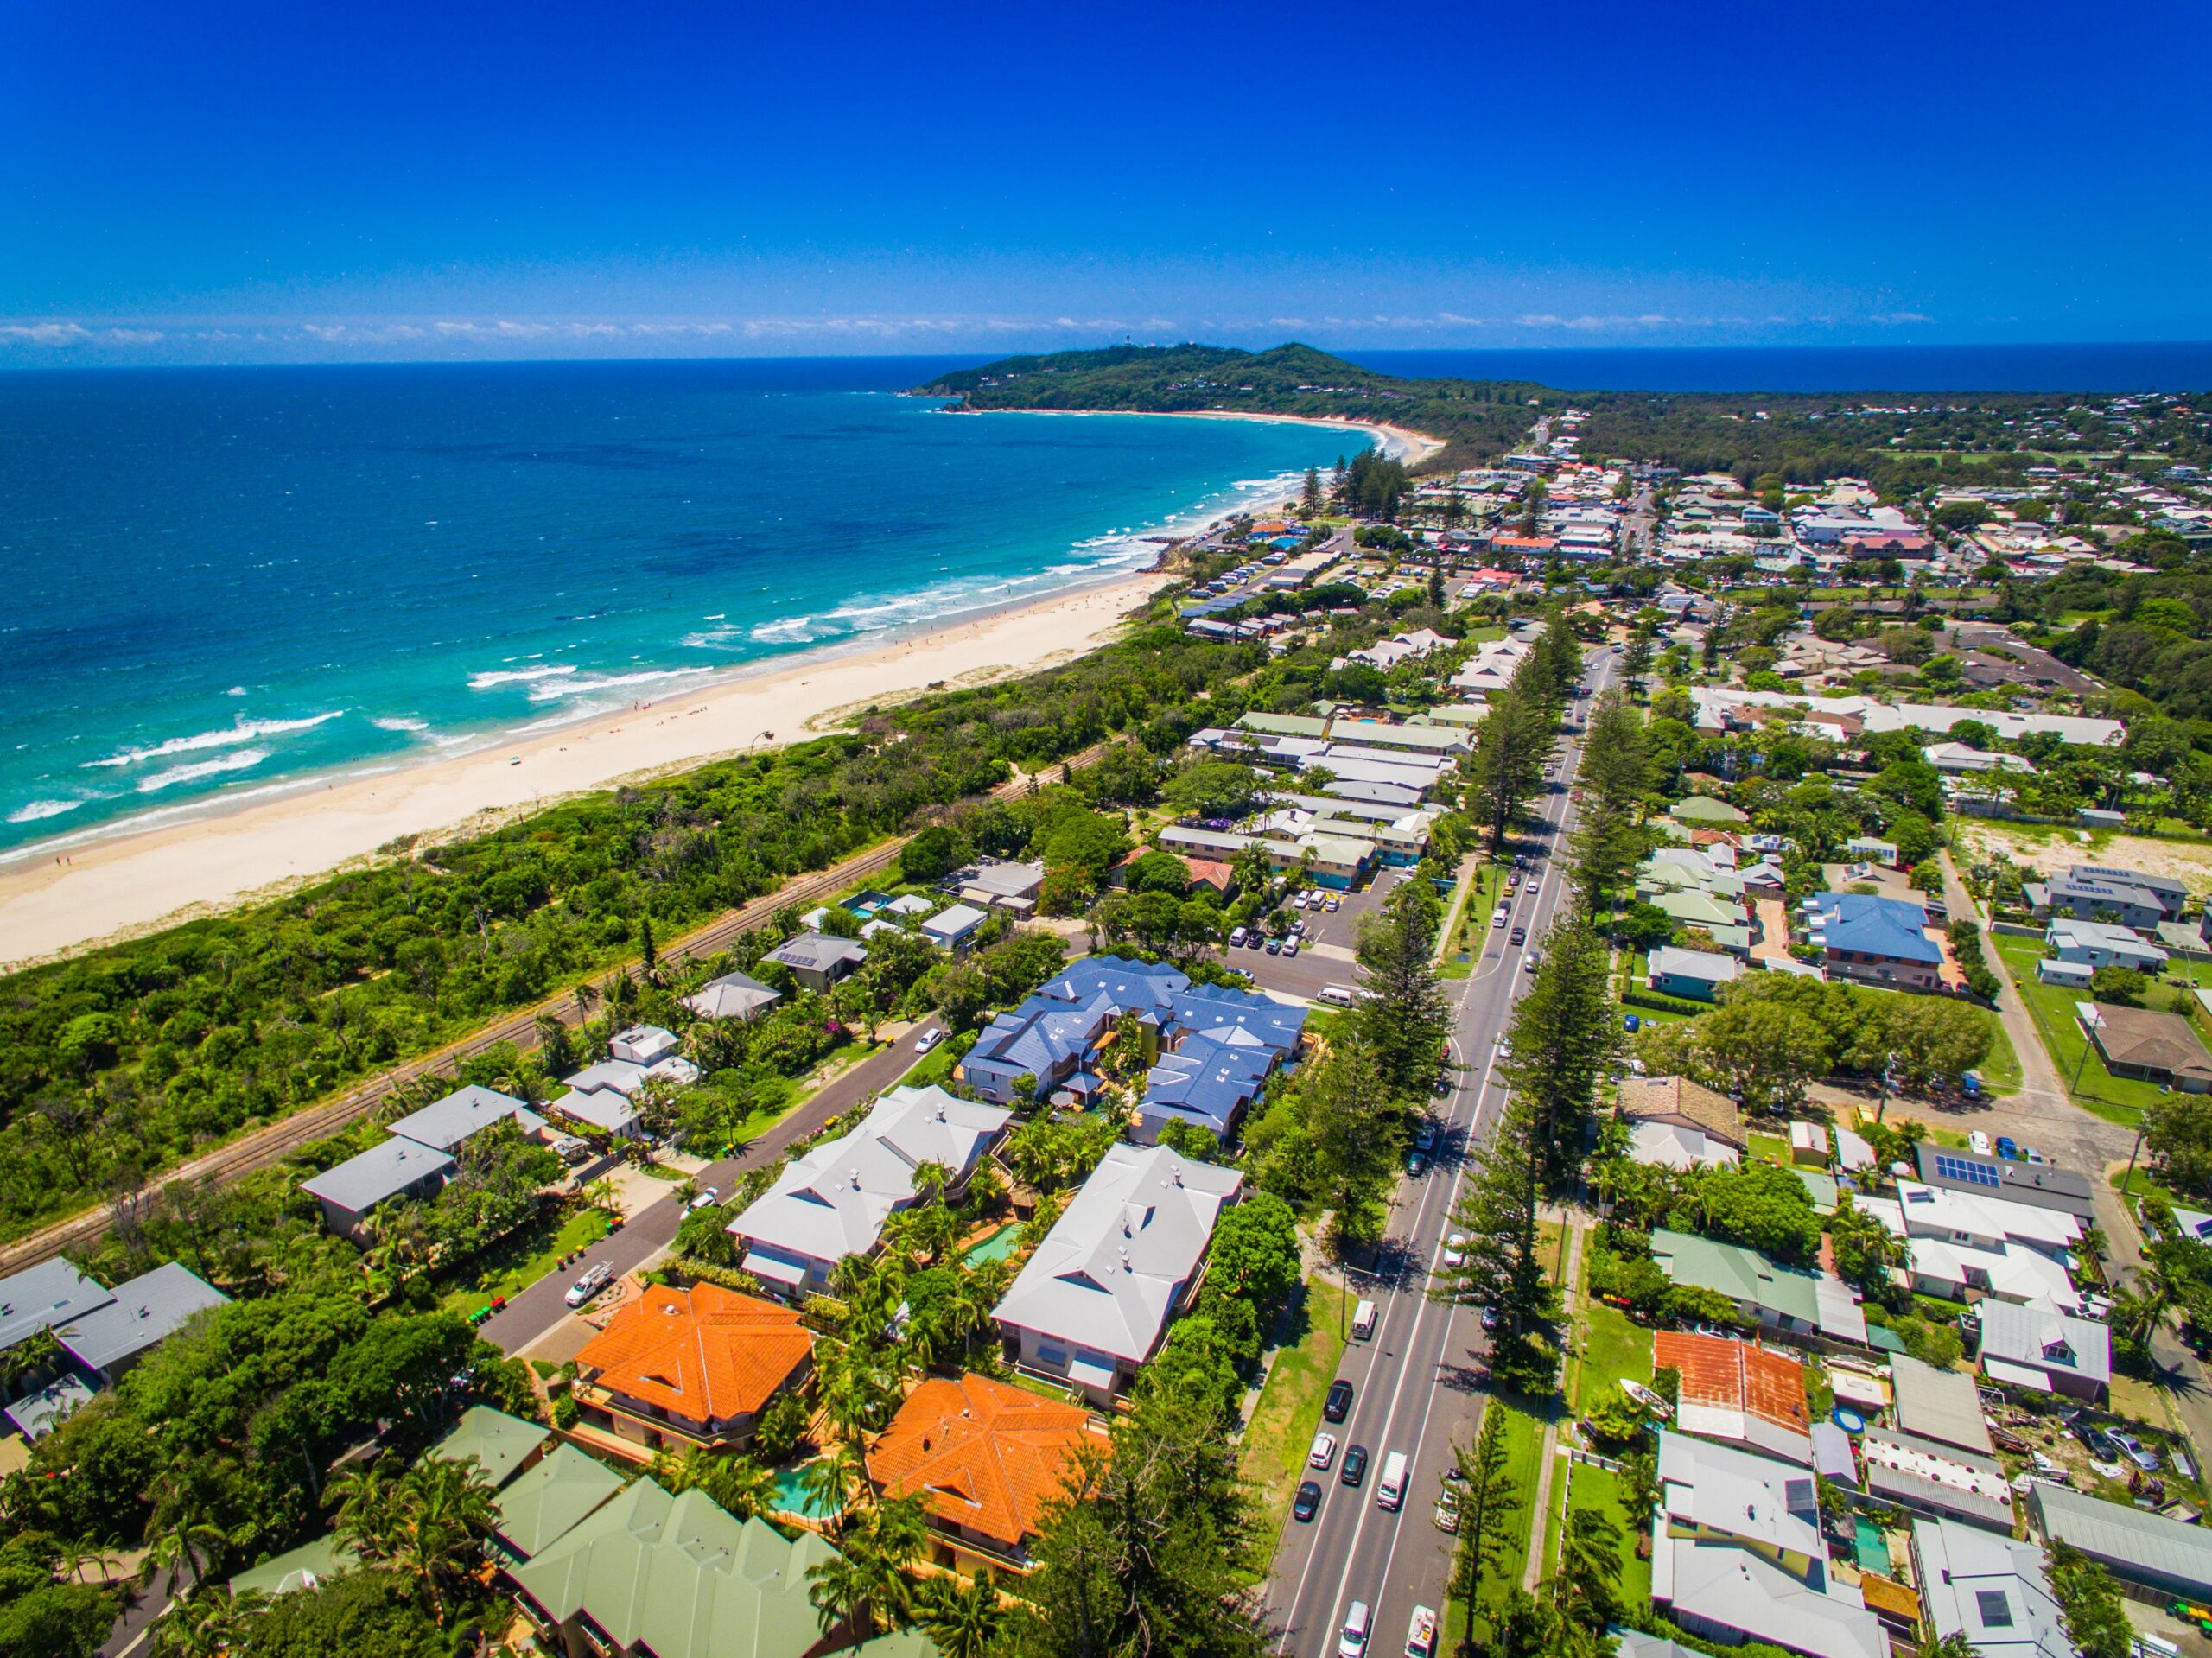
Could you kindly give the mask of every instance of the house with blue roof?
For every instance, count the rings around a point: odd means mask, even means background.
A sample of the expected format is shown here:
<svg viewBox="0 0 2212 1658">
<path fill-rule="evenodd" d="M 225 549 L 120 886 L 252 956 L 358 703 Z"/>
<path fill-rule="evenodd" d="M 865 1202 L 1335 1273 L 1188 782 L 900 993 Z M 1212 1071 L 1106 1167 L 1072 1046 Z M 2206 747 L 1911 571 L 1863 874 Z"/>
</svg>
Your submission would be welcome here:
<svg viewBox="0 0 2212 1658">
<path fill-rule="evenodd" d="M 1831 893 L 1814 894 L 1804 900 L 1801 912 L 1801 937 L 1822 950 L 1822 961 L 1830 974 L 1887 988 L 1932 991 L 1942 988 L 1942 950 L 1929 934 L 1928 913 L 1921 904 L 1873 895 Z"/>
<path fill-rule="evenodd" d="M 1039 1096 L 1064 1089 L 1084 1100 L 1099 1091 L 1096 1062 L 1105 1039 L 1128 1014 L 1137 1020 L 1150 1064 L 1138 1137 L 1150 1143 L 1167 1121 L 1188 1121 L 1224 1136 L 1278 1064 L 1295 1055 L 1306 1012 L 1251 991 L 1197 983 L 1172 966 L 1105 955 L 1078 959 L 1015 1008 L 995 1018 L 962 1062 L 959 1075 L 982 1098 L 1013 1104 L 1020 1077 L 1033 1077 Z"/>
</svg>

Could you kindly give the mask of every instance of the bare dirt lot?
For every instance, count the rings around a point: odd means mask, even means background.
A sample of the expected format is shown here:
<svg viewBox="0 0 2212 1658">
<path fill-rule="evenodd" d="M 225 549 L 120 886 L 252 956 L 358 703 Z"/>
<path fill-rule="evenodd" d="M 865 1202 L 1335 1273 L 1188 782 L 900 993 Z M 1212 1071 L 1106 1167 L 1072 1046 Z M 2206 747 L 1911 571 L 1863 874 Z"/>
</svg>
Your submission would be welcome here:
<svg viewBox="0 0 2212 1658">
<path fill-rule="evenodd" d="M 2170 878 L 2183 882 L 2194 895 L 2212 892 L 2212 846 L 2073 829 L 2059 825 L 2025 825 L 1985 819 L 1955 819 L 1953 826 L 1970 862 L 1990 862 L 2000 852 L 2017 864 L 2031 866 L 2046 877 L 2076 863 L 2090 863 Z"/>
</svg>

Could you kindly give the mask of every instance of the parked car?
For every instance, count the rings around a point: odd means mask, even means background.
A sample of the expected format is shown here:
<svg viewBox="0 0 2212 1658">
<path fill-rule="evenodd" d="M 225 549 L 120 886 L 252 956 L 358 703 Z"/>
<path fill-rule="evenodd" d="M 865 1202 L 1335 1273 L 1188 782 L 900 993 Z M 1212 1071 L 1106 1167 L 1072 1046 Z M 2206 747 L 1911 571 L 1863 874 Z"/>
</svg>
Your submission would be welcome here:
<svg viewBox="0 0 2212 1658">
<path fill-rule="evenodd" d="M 594 1299 L 607 1286 L 613 1276 L 611 1266 L 604 1261 L 589 1267 L 576 1280 L 565 1294 L 566 1304 L 571 1308 L 580 1308 Z"/>
<path fill-rule="evenodd" d="M 719 1204 L 721 1196 L 718 1186 L 709 1186 L 700 1190 L 687 1206 L 687 1213 L 714 1207 Z"/>
<path fill-rule="evenodd" d="M 1498 1326 L 1501 1318 L 1495 1306 L 1485 1305 L 1480 1311 L 1480 1326 L 1486 1331 L 1495 1331 Z"/>
<path fill-rule="evenodd" d="M 1444 1266 L 1448 1268 L 1455 1268 L 1463 1266 L 1466 1258 L 1467 1239 L 1464 1234 L 1454 1232 L 1448 1236 L 1442 1258 Z"/>
<path fill-rule="evenodd" d="M 1340 1474 L 1340 1484 L 1357 1488 L 1363 1482 L 1370 1455 L 1365 1446 L 1357 1445 L 1347 1445 Z"/>
<path fill-rule="evenodd" d="M 2122 1453 L 2119 1446 L 2107 1432 L 2094 1424 L 2085 1411 L 2076 1410 L 2064 1419 L 2066 1426 L 2099 1461 L 2112 1463 L 2120 1460 Z"/>
<path fill-rule="evenodd" d="M 1280 955 L 1283 948 L 1283 941 L 1278 938 L 1269 937 L 1265 943 L 1265 953 L 1271 955 Z"/>
<path fill-rule="evenodd" d="M 2007 1160 L 2017 1160 L 2018 1154 L 2018 1144 L 2009 1135 L 1999 1135 L 1995 1141 L 1997 1155 Z"/>
<path fill-rule="evenodd" d="M 926 1053 L 931 1051 L 945 1039 L 948 1033 L 941 1026 L 926 1030 L 917 1043 L 916 1050 L 918 1053 Z"/>
<path fill-rule="evenodd" d="M 1281 953 L 1287 958 L 1294 958 L 1300 952 L 1301 947 L 1300 938 L 1294 937 L 1284 942 Z"/>
<path fill-rule="evenodd" d="M 1406 1175 L 1409 1178 L 1419 1178 L 1424 1174 L 1427 1166 L 1426 1159 L 1418 1151 L 1408 1153 L 1405 1166 Z"/>
<path fill-rule="evenodd" d="M 1294 1518 L 1301 1522 L 1311 1521 L 1318 1511 L 1322 1496 L 1322 1488 L 1318 1483 L 1308 1480 L 1300 1483 L 1297 1490 L 1293 1507 Z"/>
<path fill-rule="evenodd" d="M 1354 1600 L 1349 1607 L 1338 1644 L 1338 1658 L 1365 1658 L 1371 1626 L 1372 1613 L 1369 1604 L 1363 1600 Z"/>
<path fill-rule="evenodd" d="M 1969 1149 L 1976 1154 L 1986 1156 L 1993 1153 L 1993 1145 L 1990 1136 L 1984 1131 L 1977 1129 L 1970 1132 L 1968 1137 Z"/>
<path fill-rule="evenodd" d="M 1533 975 L 1540 970 L 1542 962 L 1542 954 L 1541 950 L 1530 950 L 1524 959 L 1523 971 Z"/>
<path fill-rule="evenodd" d="M 1434 1514 L 1435 1522 L 1439 1529 L 1449 1534 L 1456 1534 L 1459 1521 L 1459 1496 L 1455 1485 L 1447 1483 L 1443 1486 Z"/>
<path fill-rule="evenodd" d="M 1325 1421 L 1341 1423 L 1347 1415 L 1354 1397 L 1354 1385 L 1347 1379 L 1338 1378 L 1332 1383 L 1325 1397 L 1323 1414 Z"/>
<path fill-rule="evenodd" d="M 2108 1431 L 2107 1437 L 2119 1446 L 2130 1461 L 2146 1472 L 2156 1471 L 2160 1465 L 2160 1458 L 2156 1452 L 2145 1445 L 2132 1433 L 2115 1429 Z"/>
<path fill-rule="evenodd" d="M 1327 912 L 1337 912 L 1340 907 L 1340 900 L 1333 895 L 1325 899 L 1325 907 Z"/>
<path fill-rule="evenodd" d="M 1493 930 L 1504 928 L 1507 924 L 1507 912 L 1503 907 L 1493 912 L 1491 925 Z"/>
<path fill-rule="evenodd" d="M 1426 1153 L 1433 1149 L 1437 1135 L 1435 1125 L 1431 1121 L 1424 1120 L 1416 1130 L 1413 1142 L 1415 1149 Z"/>
<path fill-rule="evenodd" d="M 1334 1461 L 1338 1443 L 1334 1435 L 1324 1431 L 1316 1434 L 1309 1451 L 1308 1466 L 1319 1470 L 1327 1470 Z"/>
<path fill-rule="evenodd" d="M 1248 938 L 1248 929 L 1241 925 L 1234 928 L 1229 937 L 1229 947 L 1232 949 L 1243 947 Z"/>
</svg>

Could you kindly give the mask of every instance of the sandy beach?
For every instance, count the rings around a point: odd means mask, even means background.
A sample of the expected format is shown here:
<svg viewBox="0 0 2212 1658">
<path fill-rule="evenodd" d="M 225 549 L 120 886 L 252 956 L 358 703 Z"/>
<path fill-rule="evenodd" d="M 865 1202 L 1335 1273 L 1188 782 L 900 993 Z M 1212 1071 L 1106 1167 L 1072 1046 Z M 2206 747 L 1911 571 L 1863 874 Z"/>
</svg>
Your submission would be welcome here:
<svg viewBox="0 0 2212 1658">
<path fill-rule="evenodd" d="M 895 704 L 936 685 L 979 683 L 1071 659 L 1110 639 L 1125 613 L 1170 579 L 1150 572 L 1046 596 L 1026 604 L 889 636 L 873 648 L 809 656 L 774 668 L 736 670 L 683 695 L 550 732 L 367 775 L 306 780 L 297 791 L 210 809 L 180 821 L 72 844 L 65 841 L 0 867 L 0 968 L 22 965 L 274 895 L 369 859 L 406 836 L 447 840 L 583 792 L 701 765 L 716 757 L 822 734 L 872 704 Z M 1444 446 L 1433 436 L 1388 424 L 1259 413 L 1194 412 L 1185 417 L 1334 426 L 1372 438 L 1386 453 L 1414 465 Z"/>
<path fill-rule="evenodd" d="M 0 870 L 0 964 L 15 966 L 278 893 L 377 854 L 377 849 L 409 835 L 444 838 L 616 782 L 692 766 L 724 754 L 813 736 L 873 703 L 897 703 L 939 683 L 975 683 L 1065 661 L 1109 640 L 1125 613 L 1170 579 L 1150 572 L 1047 596 L 1029 604 L 894 638 L 871 650 L 799 659 L 772 671 L 732 672 L 705 689 L 457 757 L 370 776 L 339 778 L 200 818 L 73 848 L 67 864 L 34 857 Z"/>
</svg>

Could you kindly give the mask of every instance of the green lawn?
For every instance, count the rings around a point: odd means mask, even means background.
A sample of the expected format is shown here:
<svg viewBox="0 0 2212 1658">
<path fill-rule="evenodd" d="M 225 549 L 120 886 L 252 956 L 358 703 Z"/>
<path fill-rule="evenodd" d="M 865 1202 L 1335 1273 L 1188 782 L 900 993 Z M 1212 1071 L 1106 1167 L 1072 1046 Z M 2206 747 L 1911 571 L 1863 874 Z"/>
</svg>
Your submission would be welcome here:
<svg viewBox="0 0 2212 1658">
<path fill-rule="evenodd" d="M 511 1297 L 552 1270 L 558 1257 L 583 1248 L 607 1235 L 608 1215 L 596 1207 L 580 1206 L 568 1211 L 550 1208 L 542 1217 L 526 1223 L 441 1281 L 440 1303 L 443 1309 L 467 1313 L 486 1306 L 493 1297 Z"/>
<path fill-rule="evenodd" d="M 1295 1313 L 1288 1340 L 1275 1354 L 1268 1376 L 1243 1432 L 1240 1456 L 1240 1475 L 1255 1496 L 1257 1521 L 1251 1562 L 1254 1581 L 1268 1568 L 1297 1485 L 1302 1479 L 1312 1440 L 1319 1427 L 1324 1398 L 1339 1365 L 1345 1342 L 1343 1331 L 1356 1297 L 1318 1275 L 1306 1281 L 1303 1303 Z"/>
<path fill-rule="evenodd" d="M 1541 1448 L 1543 1425 L 1535 1418 L 1516 1411 L 1493 1397 L 1485 1408 L 1506 1412 L 1506 1471 L 1516 1502 L 1514 1507 L 1499 1516 L 1497 1534 L 1503 1539 L 1495 1565 L 1484 1571 L 1478 1590 L 1477 1609 L 1480 1634 L 1488 1636 L 1491 1617 L 1503 1603 L 1509 1589 L 1520 1584 L 1528 1556 L 1533 1519 L 1532 1505 L 1537 1480 L 1537 1464 Z"/>
<path fill-rule="evenodd" d="M 2002 1021 L 1992 1014 L 1993 1039 L 1991 1049 L 1980 1068 L 1980 1074 L 1985 1091 L 1993 1096 L 2017 1093 L 2023 1087 L 2024 1079 L 2024 1069 Z"/>
<path fill-rule="evenodd" d="M 1789 1142 L 1784 1137 L 1753 1133 L 1747 1135 L 1747 1151 L 1751 1157 L 1788 1167 L 1791 1166 L 1792 1160 Z"/>
<path fill-rule="evenodd" d="M 1472 975 L 1493 935 L 1490 922 L 1503 885 L 1505 868 L 1485 863 L 1478 866 L 1475 880 L 1466 893 L 1459 931 L 1446 951 L 1439 976 L 1446 979 L 1465 979 Z"/>
<path fill-rule="evenodd" d="M 2043 945 L 2037 939 L 1998 935 L 1994 940 L 2003 963 L 2021 994 L 2054 1064 L 2067 1081 L 2076 1102 L 2094 1114 L 2124 1126 L 2133 1127 L 2141 1111 L 2157 1103 L 2162 1096 L 2156 1083 L 2112 1076 L 2085 1037 L 2073 1011 L 2081 993 L 2064 988 L 2040 983 L 2034 965 L 2042 957 Z"/>
<path fill-rule="evenodd" d="M 1571 1395 L 1574 1410 L 1584 1414 L 1601 1399 L 1618 1395 L 1619 1381 L 1625 1378 L 1649 1384 L 1653 1375 L 1654 1335 L 1619 1310 L 1586 1298 L 1580 1306 L 1581 1345 Z M 1586 1241 L 1586 1262 L 1590 1245 Z"/>
<path fill-rule="evenodd" d="M 957 1061 L 953 1041 L 948 1037 L 919 1059 L 900 1080 L 906 1086 L 921 1087 L 944 1083 L 950 1077 L 952 1069 Z"/>
<path fill-rule="evenodd" d="M 1651 1563 L 1637 1558 L 1636 1545 L 1638 1534 L 1649 1531 L 1649 1516 L 1631 1516 L 1623 1505 L 1618 1477 L 1606 1471 L 1587 1464 L 1573 1464 L 1568 1501 L 1574 1506 L 1601 1506 L 1611 1512 L 1622 1534 L 1620 1587 L 1624 1623 L 1631 1627 L 1646 1627 L 1642 1618 L 1651 1593 Z"/>
</svg>

